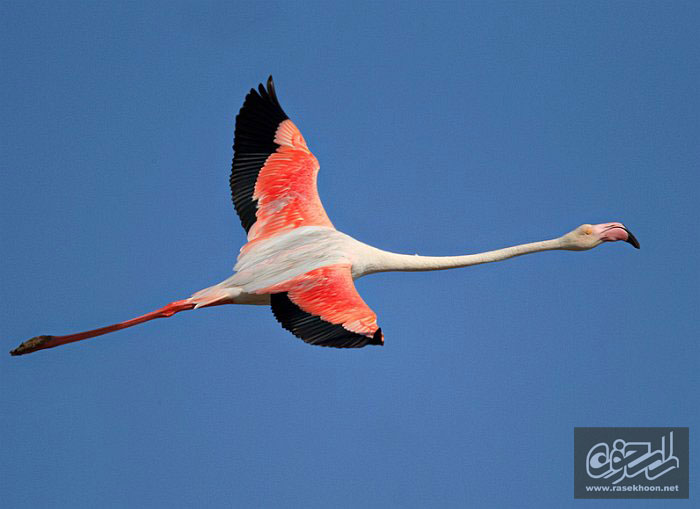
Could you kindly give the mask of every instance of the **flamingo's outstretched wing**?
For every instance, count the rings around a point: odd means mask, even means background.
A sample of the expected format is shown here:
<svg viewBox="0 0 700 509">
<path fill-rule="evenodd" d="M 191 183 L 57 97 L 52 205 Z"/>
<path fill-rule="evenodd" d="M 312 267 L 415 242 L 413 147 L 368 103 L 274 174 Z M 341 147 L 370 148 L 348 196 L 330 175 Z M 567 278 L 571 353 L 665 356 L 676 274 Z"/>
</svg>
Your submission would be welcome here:
<svg viewBox="0 0 700 509">
<path fill-rule="evenodd" d="M 333 227 L 322 205 L 317 193 L 316 176 L 319 169 L 318 161 L 309 150 L 300 132 L 284 112 L 277 99 L 271 76 L 267 82 L 267 89 L 260 84 L 258 90 L 251 89 L 236 119 L 233 160 L 230 181 L 234 205 L 250 241 L 271 236 L 282 231 L 303 226 L 320 226 Z"/>
<path fill-rule="evenodd" d="M 296 278 L 283 286 L 287 291 L 271 294 L 271 304 L 273 313 L 282 326 L 306 342 L 315 345 L 342 348 L 359 348 L 368 345 L 383 345 L 383 335 L 376 322 L 376 314 L 370 309 L 357 292 L 353 282 L 349 265 L 339 264 L 316 269 Z"/>
</svg>

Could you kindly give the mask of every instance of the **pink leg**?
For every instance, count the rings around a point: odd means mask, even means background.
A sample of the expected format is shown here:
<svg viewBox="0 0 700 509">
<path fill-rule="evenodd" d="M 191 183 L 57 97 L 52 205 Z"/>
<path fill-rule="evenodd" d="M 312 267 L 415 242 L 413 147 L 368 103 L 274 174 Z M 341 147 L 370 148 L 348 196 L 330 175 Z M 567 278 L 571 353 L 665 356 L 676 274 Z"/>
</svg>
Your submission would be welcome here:
<svg viewBox="0 0 700 509">
<path fill-rule="evenodd" d="M 14 356 L 30 353 L 38 350 L 50 348 L 69 343 L 98 336 L 122 329 L 134 326 L 157 318 L 169 317 L 181 311 L 193 309 L 197 303 L 186 300 L 179 300 L 171 303 L 159 309 L 141 316 L 122 322 L 108 326 L 79 333 L 61 336 L 57 336 L 43 335 L 34 337 L 26 341 L 10 352 Z"/>
</svg>

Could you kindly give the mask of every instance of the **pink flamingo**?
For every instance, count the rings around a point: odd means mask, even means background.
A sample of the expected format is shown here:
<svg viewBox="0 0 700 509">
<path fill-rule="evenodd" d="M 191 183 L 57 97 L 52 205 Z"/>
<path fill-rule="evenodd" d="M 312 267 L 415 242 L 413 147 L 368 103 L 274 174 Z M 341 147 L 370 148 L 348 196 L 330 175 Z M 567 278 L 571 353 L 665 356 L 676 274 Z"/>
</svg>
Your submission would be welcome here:
<svg viewBox="0 0 700 509">
<path fill-rule="evenodd" d="M 450 269 L 498 261 L 526 254 L 549 250 L 588 250 L 603 243 L 622 240 L 639 249 L 639 242 L 623 224 L 616 222 L 593 225 L 585 224 L 558 238 L 462 256 L 428 257 L 392 253 L 370 246 L 336 230 L 325 212 L 317 192 L 316 180 L 319 165 L 300 132 L 280 107 L 271 76 L 266 88 L 260 83 L 258 90 L 251 89 L 236 119 L 233 162 L 230 180 L 233 202 L 249 241 L 241 249 L 232 276 L 183 300 L 178 300 L 145 315 L 98 329 L 62 336 L 37 336 L 26 341 L 11 351 L 11 355 L 20 355 L 97 336 L 139 324 L 156 318 L 169 317 L 181 311 L 225 304 L 247 304 L 270 305 L 276 318 L 285 329 L 310 344 L 342 348 L 358 348 L 367 345 L 383 345 L 384 339 L 375 314 L 357 293 L 353 280 L 366 275 L 386 271 L 424 271 Z"/>
</svg>

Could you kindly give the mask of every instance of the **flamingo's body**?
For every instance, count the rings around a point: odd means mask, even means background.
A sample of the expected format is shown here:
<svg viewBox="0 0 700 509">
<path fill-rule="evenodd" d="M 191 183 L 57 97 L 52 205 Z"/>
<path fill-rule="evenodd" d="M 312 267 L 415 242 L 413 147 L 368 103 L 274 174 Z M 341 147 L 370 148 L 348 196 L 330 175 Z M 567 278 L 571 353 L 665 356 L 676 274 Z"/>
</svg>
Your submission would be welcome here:
<svg viewBox="0 0 700 509">
<path fill-rule="evenodd" d="M 279 104 L 271 77 L 266 85 L 249 93 L 236 120 L 233 167 L 230 181 L 234 205 L 248 236 L 248 242 L 242 247 L 232 276 L 220 283 L 140 317 L 103 328 L 65 336 L 38 336 L 25 342 L 10 353 L 19 355 L 96 336 L 190 309 L 225 304 L 248 304 L 271 305 L 274 315 L 283 326 L 308 343 L 337 347 L 362 347 L 368 344 L 383 345 L 383 337 L 374 313 L 356 292 L 353 280 L 367 274 L 385 271 L 440 270 L 497 261 L 524 254 L 552 249 L 587 250 L 607 241 L 623 240 L 639 248 L 638 240 L 620 223 L 584 225 L 559 238 L 470 255 L 445 257 L 420 257 L 386 252 L 360 242 L 334 228 L 323 207 L 317 192 L 316 181 L 319 165 L 296 126 L 289 120 Z"/>
</svg>

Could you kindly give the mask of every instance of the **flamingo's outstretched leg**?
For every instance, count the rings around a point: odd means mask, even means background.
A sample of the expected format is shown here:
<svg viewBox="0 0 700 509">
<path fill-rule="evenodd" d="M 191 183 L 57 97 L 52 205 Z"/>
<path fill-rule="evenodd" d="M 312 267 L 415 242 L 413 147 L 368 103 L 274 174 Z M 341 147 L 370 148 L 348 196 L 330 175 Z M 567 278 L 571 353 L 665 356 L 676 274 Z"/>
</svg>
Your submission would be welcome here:
<svg viewBox="0 0 700 509">
<path fill-rule="evenodd" d="M 141 316 L 119 323 L 96 329 L 78 333 L 61 336 L 42 335 L 34 337 L 24 342 L 9 353 L 14 356 L 30 353 L 38 350 L 50 348 L 69 343 L 98 336 L 122 329 L 134 326 L 157 318 L 169 317 L 181 311 L 189 310 L 195 308 L 197 302 L 191 299 L 186 299 L 170 303 L 159 309 Z M 209 305 L 215 305 L 229 303 L 220 301 Z"/>
</svg>

